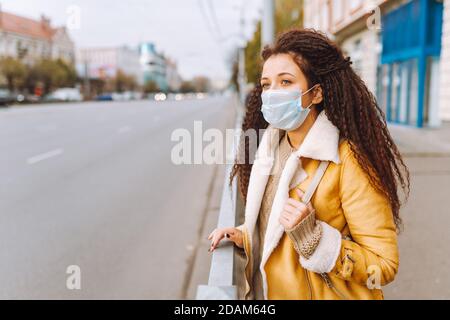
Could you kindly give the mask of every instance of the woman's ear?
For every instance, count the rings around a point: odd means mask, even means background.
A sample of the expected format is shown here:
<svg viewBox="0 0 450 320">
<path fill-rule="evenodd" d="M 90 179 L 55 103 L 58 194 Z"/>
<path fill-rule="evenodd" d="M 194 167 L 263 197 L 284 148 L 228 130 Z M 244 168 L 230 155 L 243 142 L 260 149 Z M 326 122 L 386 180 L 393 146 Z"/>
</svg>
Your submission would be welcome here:
<svg viewBox="0 0 450 320">
<path fill-rule="evenodd" d="M 323 92 L 322 88 L 320 84 L 319 83 L 313 91 L 314 96 L 313 97 L 312 103 L 315 105 L 320 104 L 323 100 Z"/>
</svg>

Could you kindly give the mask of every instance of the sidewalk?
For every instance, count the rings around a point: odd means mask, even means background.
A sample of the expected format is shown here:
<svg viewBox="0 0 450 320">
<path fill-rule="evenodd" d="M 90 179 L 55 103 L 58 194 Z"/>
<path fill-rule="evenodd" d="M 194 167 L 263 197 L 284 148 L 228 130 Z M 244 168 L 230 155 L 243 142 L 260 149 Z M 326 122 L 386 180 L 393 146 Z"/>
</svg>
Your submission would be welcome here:
<svg viewBox="0 0 450 320">
<path fill-rule="evenodd" d="M 403 220 L 404 228 L 398 239 L 400 254 L 400 260 L 399 271 L 395 280 L 384 289 L 386 299 L 450 299 L 450 277 L 448 273 L 450 266 L 450 234 L 449 230 L 450 220 L 450 208 L 448 201 L 450 190 L 450 123 L 444 123 L 440 129 L 420 129 L 389 125 L 390 131 L 402 154 L 411 174 L 411 192 L 408 200 L 402 208 L 400 214 Z"/>
<path fill-rule="evenodd" d="M 442 124 L 441 128 L 431 129 L 433 128 L 417 128 L 402 126 L 400 125 L 388 124 L 389 130 L 401 152 L 405 157 L 414 156 L 450 156 L 450 122 L 446 122 Z"/>
</svg>

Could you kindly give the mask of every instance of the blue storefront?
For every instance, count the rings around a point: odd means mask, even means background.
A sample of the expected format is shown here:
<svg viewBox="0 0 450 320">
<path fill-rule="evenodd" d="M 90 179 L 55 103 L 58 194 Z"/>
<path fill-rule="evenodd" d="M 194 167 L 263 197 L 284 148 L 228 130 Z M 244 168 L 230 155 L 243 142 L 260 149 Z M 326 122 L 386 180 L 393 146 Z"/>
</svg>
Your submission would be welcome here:
<svg viewBox="0 0 450 320">
<path fill-rule="evenodd" d="M 382 18 L 382 29 L 381 33 L 382 51 L 378 68 L 377 96 L 389 122 L 419 127 L 430 126 L 437 126 L 439 122 L 438 110 L 439 84 L 439 74 L 442 28 L 443 6 L 442 1 L 436 0 L 412 0 L 385 14 Z"/>
</svg>

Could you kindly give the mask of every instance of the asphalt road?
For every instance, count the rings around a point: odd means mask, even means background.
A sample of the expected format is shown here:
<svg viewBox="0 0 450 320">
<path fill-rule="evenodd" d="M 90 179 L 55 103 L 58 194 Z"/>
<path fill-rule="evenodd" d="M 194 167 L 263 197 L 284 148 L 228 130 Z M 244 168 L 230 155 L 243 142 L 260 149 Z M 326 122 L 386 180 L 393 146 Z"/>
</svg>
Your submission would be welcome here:
<svg viewBox="0 0 450 320">
<path fill-rule="evenodd" d="M 171 160 L 171 151 L 176 142 L 171 141 L 171 133 L 178 128 L 185 128 L 192 132 L 195 120 L 203 120 L 203 129 L 233 127 L 234 107 L 233 98 L 215 97 L 202 100 L 118 102 L 106 102 L 24 107 L 0 110 L 0 298 L 17 299 L 93 299 L 176 299 L 184 297 L 191 272 L 190 263 L 200 236 L 200 227 L 213 180 L 219 166 L 207 165 L 174 165 Z M 81 273 L 81 289 L 69 290 L 65 283 L 71 275 L 65 272 L 70 265 L 79 266 Z"/>
</svg>

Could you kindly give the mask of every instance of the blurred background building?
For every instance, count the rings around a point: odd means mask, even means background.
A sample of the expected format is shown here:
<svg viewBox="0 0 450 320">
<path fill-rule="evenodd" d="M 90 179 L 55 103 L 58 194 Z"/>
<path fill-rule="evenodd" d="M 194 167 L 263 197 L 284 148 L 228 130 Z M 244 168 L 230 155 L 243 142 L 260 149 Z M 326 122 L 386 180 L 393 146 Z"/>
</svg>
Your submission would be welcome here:
<svg viewBox="0 0 450 320">
<path fill-rule="evenodd" d="M 369 88 L 376 96 L 389 122 L 418 127 L 440 127 L 441 121 L 450 121 L 450 77 L 450 1 L 428 0 L 376 0 L 372 1 L 354 0 L 304 0 L 304 26 L 318 29 L 325 32 L 337 41 L 352 59 L 355 69 L 366 82 Z"/>
<path fill-rule="evenodd" d="M 166 75 L 167 83 L 169 91 L 177 91 L 181 88 L 182 80 L 182 79 L 178 71 L 178 69 L 177 62 L 170 58 L 165 58 L 166 71 Z"/>
<path fill-rule="evenodd" d="M 154 82 L 162 91 L 166 91 L 169 89 L 169 85 L 167 77 L 168 66 L 166 64 L 166 60 L 164 56 L 156 51 L 155 44 L 151 43 L 142 43 L 139 48 L 140 56 L 140 62 L 143 69 L 144 83 Z"/>
<path fill-rule="evenodd" d="M 129 83 L 135 83 L 134 87 L 138 87 L 151 92 L 161 91 L 165 92 L 172 91 L 178 91 L 182 83 L 182 79 L 178 72 L 177 62 L 156 51 L 154 43 L 143 43 L 136 47 L 131 47 L 125 46 L 109 48 L 83 48 L 77 51 L 77 67 L 78 75 L 82 78 L 86 78 L 91 84 L 91 88 L 97 93 L 108 91 L 122 91 L 113 84 L 118 82 L 117 78 L 123 78 L 128 84 L 124 86 L 130 89 Z M 108 82 L 113 86 L 107 86 Z"/>
<path fill-rule="evenodd" d="M 139 52 L 135 49 L 125 46 L 120 47 L 104 48 L 83 48 L 78 50 L 77 59 L 77 66 L 78 74 L 82 77 L 86 77 L 86 71 L 89 78 L 98 79 L 111 79 L 115 77 L 119 71 L 120 71 L 134 78 L 138 84 L 142 84 L 143 80 L 142 71 L 139 59 Z"/>
<path fill-rule="evenodd" d="M 77 76 L 73 66 L 75 59 L 75 45 L 64 26 L 58 27 L 53 27 L 50 18 L 42 14 L 40 19 L 34 19 L 3 11 L 0 3 L 0 88 L 3 101 L 16 102 L 31 102 L 48 93 L 53 89 L 58 87 L 75 86 Z"/>
<path fill-rule="evenodd" d="M 52 27 L 50 19 L 43 15 L 40 20 L 36 20 L 2 11 L 0 5 L 0 56 L 5 56 L 19 59 L 25 63 L 30 64 L 34 63 L 40 59 L 62 59 L 69 63 L 73 63 L 75 59 L 75 47 L 65 27 Z"/>
</svg>

